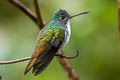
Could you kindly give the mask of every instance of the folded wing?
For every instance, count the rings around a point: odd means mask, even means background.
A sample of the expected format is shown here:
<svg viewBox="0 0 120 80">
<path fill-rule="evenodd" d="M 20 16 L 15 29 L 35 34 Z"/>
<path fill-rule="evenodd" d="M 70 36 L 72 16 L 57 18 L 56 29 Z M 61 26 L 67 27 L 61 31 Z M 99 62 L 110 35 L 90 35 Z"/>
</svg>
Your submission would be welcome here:
<svg viewBox="0 0 120 80">
<path fill-rule="evenodd" d="M 33 66 L 33 71 L 34 75 L 36 75 L 42 72 L 49 64 L 53 58 L 56 54 L 56 53 L 60 47 L 62 43 L 61 39 L 60 39 L 57 37 L 56 37 L 54 33 L 50 33 L 49 34 L 49 36 L 44 38 L 41 38 L 41 40 L 37 42 L 40 44 L 37 44 L 35 51 L 32 56 L 32 58 L 28 65 L 27 66 L 24 73 L 25 75 Z M 50 38 L 50 34 L 52 35 Z"/>
</svg>

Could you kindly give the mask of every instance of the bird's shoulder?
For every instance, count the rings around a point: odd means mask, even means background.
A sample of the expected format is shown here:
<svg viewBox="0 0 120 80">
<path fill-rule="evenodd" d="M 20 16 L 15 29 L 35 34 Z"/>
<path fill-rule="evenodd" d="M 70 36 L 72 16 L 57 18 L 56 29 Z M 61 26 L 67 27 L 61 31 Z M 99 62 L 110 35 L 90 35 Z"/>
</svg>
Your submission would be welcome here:
<svg viewBox="0 0 120 80">
<path fill-rule="evenodd" d="M 38 40 L 40 40 L 44 38 L 49 38 L 53 36 L 53 35 L 57 37 L 58 39 L 59 37 L 61 41 L 64 37 L 65 33 L 65 28 L 57 25 L 55 24 L 49 24 L 47 25 L 40 31 L 38 36 Z"/>
</svg>

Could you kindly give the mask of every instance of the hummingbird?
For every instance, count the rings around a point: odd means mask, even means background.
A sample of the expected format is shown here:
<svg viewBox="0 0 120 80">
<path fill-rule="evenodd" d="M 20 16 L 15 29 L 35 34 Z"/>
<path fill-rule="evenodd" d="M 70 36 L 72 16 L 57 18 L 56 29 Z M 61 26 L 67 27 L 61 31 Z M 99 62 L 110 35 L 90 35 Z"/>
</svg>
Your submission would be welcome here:
<svg viewBox="0 0 120 80">
<path fill-rule="evenodd" d="M 76 16 L 78 16 L 84 14 L 88 14 L 89 12 L 90 11 L 83 12 L 73 15 L 69 15 L 67 11 L 62 9 L 58 9 L 60 10 L 56 11 L 52 17 L 52 18 L 49 24 L 48 24 L 39 32 L 38 39 L 36 44 L 35 49 L 32 55 L 31 59 L 24 72 L 25 75 L 31 68 L 33 68 L 32 73 L 35 75 L 37 75 L 44 71 L 46 68 L 50 63 L 56 54 L 59 54 L 60 49 L 64 47 L 69 41 L 71 34 L 70 23 L 70 19 Z"/>
</svg>

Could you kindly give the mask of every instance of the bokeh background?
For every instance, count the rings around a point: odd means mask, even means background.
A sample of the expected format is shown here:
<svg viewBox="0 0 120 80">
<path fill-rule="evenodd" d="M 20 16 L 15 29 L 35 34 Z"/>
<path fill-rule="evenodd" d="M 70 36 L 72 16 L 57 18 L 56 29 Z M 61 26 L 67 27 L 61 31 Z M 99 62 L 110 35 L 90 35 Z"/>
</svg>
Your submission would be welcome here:
<svg viewBox="0 0 120 80">
<path fill-rule="evenodd" d="M 118 47 L 118 31 L 117 24 L 118 26 L 117 15 L 117 1 L 115 0 L 39 0 L 39 3 L 41 11 L 42 17 L 46 22 L 47 24 L 51 19 L 51 17 L 55 11 L 61 8 L 67 10 L 70 14 L 74 14 L 83 11 L 90 10 L 91 13 L 89 15 L 85 15 L 77 17 L 71 20 L 71 30 L 72 32 L 71 39 L 68 45 L 63 49 L 65 53 L 65 55 L 67 55 L 71 56 L 76 54 L 76 50 L 80 50 L 80 55 L 76 59 L 70 60 L 70 62 L 72 66 L 77 72 L 81 80 L 120 80 L 120 51 Z M 6 0 L 0 0 L 0 61 L 6 60 L 10 60 L 24 57 L 31 56 L 31 55 L 34 50 L 35 43 L 37 39 L 37 37 L 39 30 L 32 20 L 31 20 L 22 12 L 17 8 L 12 5 Z M 46 70 L 39 75 L 37 76 L 33 76 L 31 72 L 31 71 L 26 75 L 23 74 L 25 68 L 28 63 L 28 61 L 23 62 L 14 64 L 4 65 L 0 65 L 0 75 L 2 76 L 3 80 L 69 80 L 66 74 L 58 62 L 56 58 L 54 58 L 54 59 L 51 63 Z M 33 0 L 20 0 L 27 6 L 34 12 Z"/>
</svg>

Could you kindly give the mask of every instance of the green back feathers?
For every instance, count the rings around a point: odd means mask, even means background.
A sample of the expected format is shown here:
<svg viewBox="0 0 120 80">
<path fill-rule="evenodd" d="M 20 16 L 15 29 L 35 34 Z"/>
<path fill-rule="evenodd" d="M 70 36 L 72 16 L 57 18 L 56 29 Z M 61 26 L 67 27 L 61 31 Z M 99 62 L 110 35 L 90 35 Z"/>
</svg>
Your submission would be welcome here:
<svg viewBox="0 0 120 80">
<path fill-rule="evenodd" d="M 47 26 L 46 27 L 44 30 L 43 35 L 46 36 L 50 36 L 51 37 L 53 33 L 58 39 L 60 39 L 62 42 L 64 40 L 65 32 L 65 28 L 63 27 L 61 27 L 55 24 L 50 24 Z"/>
</svg>

